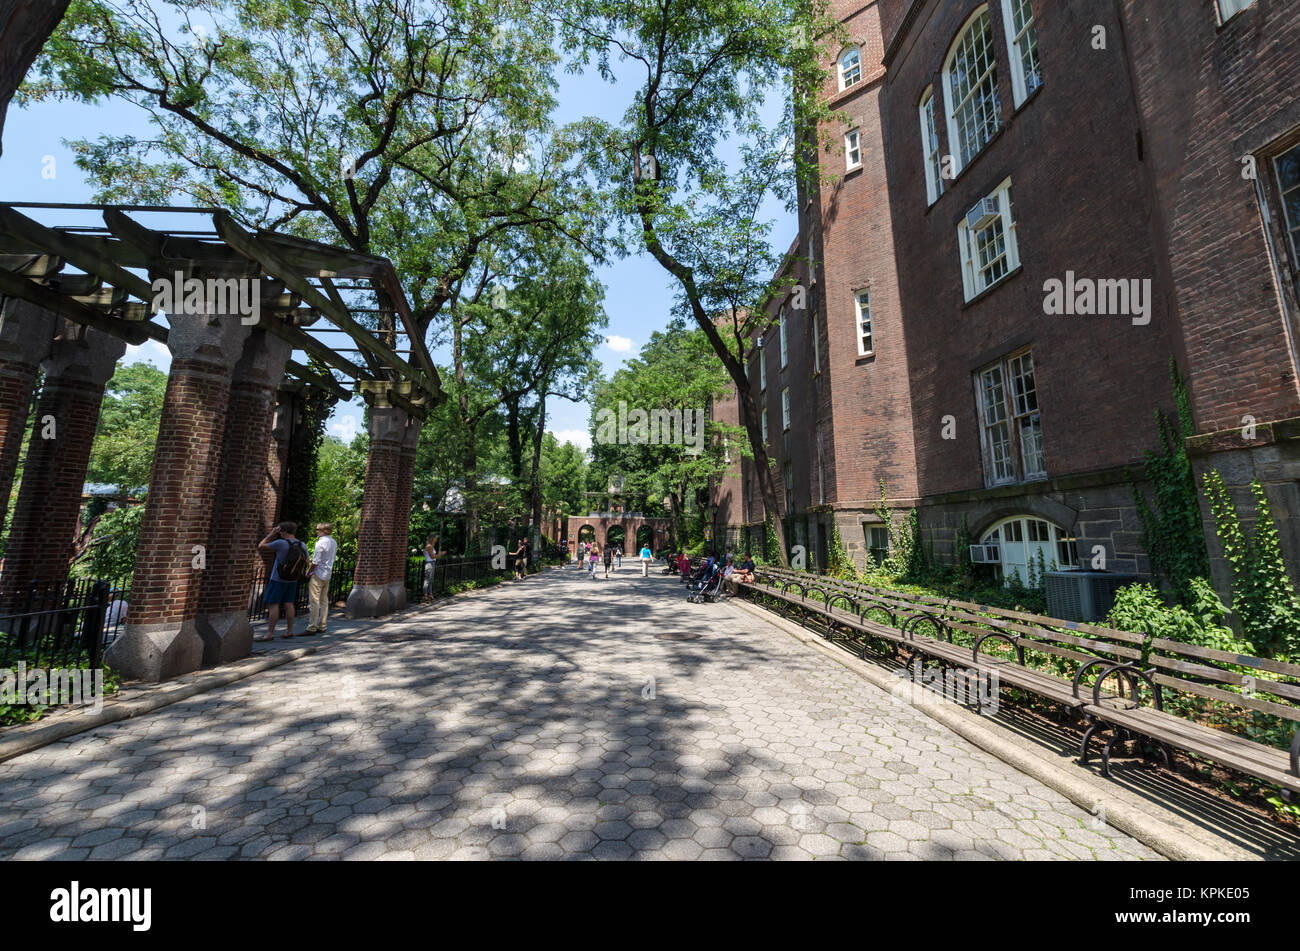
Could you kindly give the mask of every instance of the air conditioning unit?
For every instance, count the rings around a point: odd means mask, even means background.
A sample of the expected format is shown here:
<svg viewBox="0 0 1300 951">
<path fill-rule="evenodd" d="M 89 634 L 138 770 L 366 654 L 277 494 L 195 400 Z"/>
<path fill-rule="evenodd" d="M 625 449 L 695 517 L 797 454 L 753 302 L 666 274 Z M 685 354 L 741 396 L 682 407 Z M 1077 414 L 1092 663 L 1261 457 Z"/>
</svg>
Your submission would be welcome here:
<svg viewBox="0 0 1300 951">
<path fill-rule="evenodd" d="M 968 228 L 973 231 L 978 231 L 987 227 L 1000 216 L 1000 207 L 998 199 L 993 196 L 982 198 L 973 208 L 968 211 L 966 218 L 966 223 Z"/>
<path fill-rule="evenodd" d="M 1114 572 L 1072 570 L 1046 572 L 1046 592 L 1048 612 L 1050 616 L 1063 619 L 1090 623 L 1104 619 L 1113 605 L 1117 590 L 1138 580 L 1137 575 Z"/>
<path fill-rule="evenodd" d="M 998 544 L 989 543 L 987 544 L 978 544 L 970 546 L 970 557 L 973 564 L 993 564 L 1000 563 L 1000 555 Z"/>
</svg>

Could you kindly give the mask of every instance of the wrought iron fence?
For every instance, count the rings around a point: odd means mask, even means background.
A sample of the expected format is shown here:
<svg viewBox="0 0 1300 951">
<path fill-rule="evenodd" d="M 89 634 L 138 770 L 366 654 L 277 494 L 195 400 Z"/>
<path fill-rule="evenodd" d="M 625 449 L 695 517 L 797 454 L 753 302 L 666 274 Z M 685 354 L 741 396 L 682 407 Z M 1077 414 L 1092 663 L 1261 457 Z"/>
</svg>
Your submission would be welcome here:
<svg viewBox="0 0 1300 951">
<path fill-rule="evenodd" d="M 104 649 L 116 634 L 122 619 L 122 610 L 112 603 L 120 598 L 125 603 L 121 589 L 104 580 L 70 578 L 62 582 L 46 583 L 31 581 L 8 613 L 0 615 L 0 667 L 11 667 L 21 661 L 32 667 L 77 667 L 83 664 L 92 669 L 101 667 Z"/>
<path fill-rule="evenodd" d="M 493 568 L 491 556 L 441 557 L 431 565 L 427 565 L 422 556 L 407 558 L 406 585 L 409 599 L 413 601 L 444 596 L 451 586 L 466 581 L 474 581 L 505 574 L 504 570 Z"/>
</svg>

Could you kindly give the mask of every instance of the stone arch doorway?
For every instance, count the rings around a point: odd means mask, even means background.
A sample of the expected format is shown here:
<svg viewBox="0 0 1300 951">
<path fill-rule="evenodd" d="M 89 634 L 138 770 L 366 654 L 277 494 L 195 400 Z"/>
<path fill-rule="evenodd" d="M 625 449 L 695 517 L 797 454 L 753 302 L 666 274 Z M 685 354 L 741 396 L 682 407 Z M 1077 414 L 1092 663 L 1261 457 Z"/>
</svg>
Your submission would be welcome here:
<svg viewBox="0 0 1300 951">
<path fill-rule="evenodd" d="M 655 546 L 655 534 L 654 529 L 647 525 L 643 525 L 636 530 L 636 547 L 639 552 L 642 547 L 649 547 L 653 553 Z"/>
<path fill-rule="evenodd" d="M 627 533 L 625 528 L 620 525 L 614 525 L 609 528 L 606 535 L 606 546 L 613 548 L 622 548 L 626 555 L 626 543 Z"/>
<path fill-rule="evenodd" d="M 577 537 L 579 543 L 586 543 L 590 544 L 596 540 L 596 532 L 594 527 L 589 524 L 585 524 L 578 530 Z"/>
</svg>

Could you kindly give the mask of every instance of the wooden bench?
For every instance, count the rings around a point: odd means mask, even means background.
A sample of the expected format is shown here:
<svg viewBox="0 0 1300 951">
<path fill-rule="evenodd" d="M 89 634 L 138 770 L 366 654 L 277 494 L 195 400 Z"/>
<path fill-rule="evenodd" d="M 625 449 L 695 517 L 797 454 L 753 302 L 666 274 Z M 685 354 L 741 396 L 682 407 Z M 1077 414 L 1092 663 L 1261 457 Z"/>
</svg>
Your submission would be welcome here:
<svg viewBox="0 0 1300 951">
<path fill-rule="evenodd" d="M 1300 791 L 1300 729 L 1296 730 L 1288 752 L 1165 712 L 1165 691 L 1212 699 L 1300 724 L 1300 682 L 1300 665 L 1240 655 L 1103 627 L 931 596 L 919 596 L 786 569 L 760 567 L 753 585 L 741 585 L 747 592 L 786 605 L 785 615 L 796 609 L 809 619 L 820 619 L 831 641 L 833 624 L 850 634 L 837 639 L 854 643 L 865 658 L 865 637 L 890 644 L 895 650 L 927 655 L 944 664 L 964 664 L 982 676 L 997 675 L 997 684 L 1014 686 L 1082 714 L 1087 724 L 1080 742 L 1080 763 L 1088 763 L 1092 741 L 1110 732 L 1102 751 L 1102 774 L 1109 776 L 1109 762 L 1115 746 L 1141 736 L 1151 740 L 1168 764 L 1173 747 L 1280 786 L 1288 799 Z"/>
</svg>

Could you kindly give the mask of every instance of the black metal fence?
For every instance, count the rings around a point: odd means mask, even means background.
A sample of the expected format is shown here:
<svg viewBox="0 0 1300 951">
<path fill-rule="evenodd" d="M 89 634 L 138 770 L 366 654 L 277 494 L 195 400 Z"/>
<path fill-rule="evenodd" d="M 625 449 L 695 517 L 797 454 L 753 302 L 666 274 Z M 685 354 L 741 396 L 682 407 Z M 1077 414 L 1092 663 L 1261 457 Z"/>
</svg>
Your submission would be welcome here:
<svg viewBox="0 0 1300 951">
<path fill-rule="evenodd" d="M 108 581 L 71 578 L 61 583 L 31 582 L 11 611 L 0 616 L 0 668 L 12 667 L 21 661 L 32 667 L 77 667 L 85 665 L 92 669 L 101 667 L 104 649 L 116 634 L 123 619 L 120 606 L 114 604 L 123 594 Z"/>
</svg>

